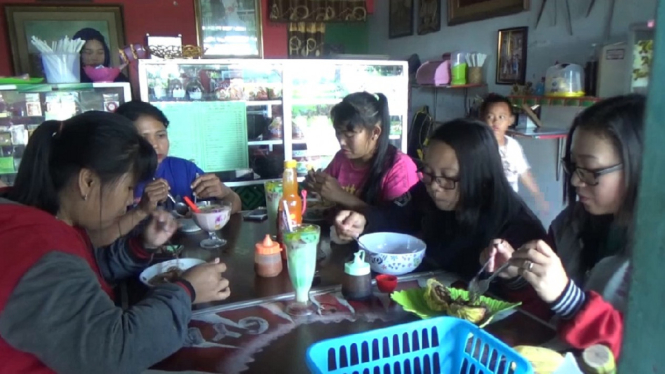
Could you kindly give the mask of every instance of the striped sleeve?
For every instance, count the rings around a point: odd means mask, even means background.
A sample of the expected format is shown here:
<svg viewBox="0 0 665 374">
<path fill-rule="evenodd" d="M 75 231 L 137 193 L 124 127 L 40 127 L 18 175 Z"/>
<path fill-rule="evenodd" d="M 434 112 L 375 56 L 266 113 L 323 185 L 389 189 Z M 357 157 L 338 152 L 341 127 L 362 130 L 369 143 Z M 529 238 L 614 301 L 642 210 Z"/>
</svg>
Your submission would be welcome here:
<svg viewBox="0 0 665 374">
<path fill-rule="evenodd" d="M 564 319 L 569 319 L 575 316 L 585 303 L 586 299 L 585 293 L 576 285 L 574 281 L 569 280 L 568 284 L 560 297 L 551 304 L 551 308 L 554 313 Z"/>
</svg>

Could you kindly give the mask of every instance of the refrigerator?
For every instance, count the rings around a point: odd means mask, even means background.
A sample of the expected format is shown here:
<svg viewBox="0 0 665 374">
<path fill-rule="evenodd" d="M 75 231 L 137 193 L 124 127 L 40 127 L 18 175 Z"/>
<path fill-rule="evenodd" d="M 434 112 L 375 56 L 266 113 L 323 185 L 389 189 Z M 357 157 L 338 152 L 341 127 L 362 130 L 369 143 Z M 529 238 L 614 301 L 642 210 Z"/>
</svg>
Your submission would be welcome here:
<svg viewBox="0 0 665 374">
<path fill-rule="evenodd" d="M 0 78 L 0 180 L 9 185 L 13 184 L 25 147 L 32 132 L 43 122 L 47 120 L 65 120 L 79 113 L 94 110 L 113 112 L 122 103 L 131 100 L 131 91 L 129 83 L 87 83 L 65 84 L 3 84 L 3 80 L 17 80 L 12 78 Z"/>
<path fill-rule="evenodd" d="M 262 186 L 265 181 L 281 177 L 284 159 L 295 159 L 298 163 L 298 173 L 302 180 L 308 168 L 325 169 L 340 148 L 329 116 L 331 108 L 350 93 L 361 91 L 385 94 L 388 99 L 391 118 L 390 142 L 406 153 L 407 139 L 408 68 L 406 62 L 363 60 L 311 60 L 247 59 L 155 60 L 139 60 L 140 97 L 162 110 L 169 120 L 168 133 L 171 145 L 169 155 L 191 160 L 205 171 L 217 173 L 227 185 L 234 188 L 240 194 L 247 209 L 260 205 L 263 198 Z M 243 187 L 261 187 L 244 192 Z"/>
</svg>

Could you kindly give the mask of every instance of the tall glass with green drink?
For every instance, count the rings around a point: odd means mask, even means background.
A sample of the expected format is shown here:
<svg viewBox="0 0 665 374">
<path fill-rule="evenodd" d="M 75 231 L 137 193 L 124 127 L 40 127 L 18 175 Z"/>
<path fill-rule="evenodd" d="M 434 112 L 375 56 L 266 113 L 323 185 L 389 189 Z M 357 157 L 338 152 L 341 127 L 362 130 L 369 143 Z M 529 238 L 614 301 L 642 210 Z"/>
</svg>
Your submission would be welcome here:
<svg viewBox="0 0 665 374">
<path fill-rule="evenodd" d="M 318 225 L 305 224 L 292 228 L 292 231 L 286 231 L 282 232 L 284 244 L 286 251 L 288 272 L 295 292 L 295 301 L 287 306 L 287 313 L 296 316 L 308 315 L 313 312 L 310 306 L 309 297 L 309 292 L 311 288 L 316 268 L 317 254 L 317 248 L 320 238 L 321 229 Z"/>
<path fill-rule="evenodd" d="M 280 180 L 274 180 L 272 181 L 266 181 L 264 185 L 267 213 L 269 232 L 272 236 L 277 234 L 277 228 L 278 206 L 283 194 L 283 182 Z"/>
</svg>

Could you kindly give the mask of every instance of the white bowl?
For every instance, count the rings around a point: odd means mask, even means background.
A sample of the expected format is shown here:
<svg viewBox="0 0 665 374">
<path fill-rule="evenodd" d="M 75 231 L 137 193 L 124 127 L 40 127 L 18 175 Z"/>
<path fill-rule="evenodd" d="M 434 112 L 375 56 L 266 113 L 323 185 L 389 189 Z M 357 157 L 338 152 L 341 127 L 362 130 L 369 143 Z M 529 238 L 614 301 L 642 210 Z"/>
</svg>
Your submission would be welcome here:
<svg viewBox="0 0 665 374">
<path fill-rule="evenodd" d="M 184 258 L 180 259 L 175 259 L 155 264 L 143 270 L 143 271 L 140 275 L 140 281 L 149 287 L 154 287 L 148 282 L 157 275 L 165 272 L 169 269 L 177 266 L 180 270 L 184 271 L 188 269 L 197 265 L 205 263 L 205 261 L 199 259 L 191 258 Z"/>
<path fill-rule="evenodd" d="M 367 256 L 372 270 L 378 273 L 392 275 L 402 275 L 414 271 L 421 263 L 425 255 L 426 245 L 423 241 L 413 236 L 405 234 L 382 232 L 363 235 L 359 238 L 359 242 L 366 248 Z"/>
</svg>

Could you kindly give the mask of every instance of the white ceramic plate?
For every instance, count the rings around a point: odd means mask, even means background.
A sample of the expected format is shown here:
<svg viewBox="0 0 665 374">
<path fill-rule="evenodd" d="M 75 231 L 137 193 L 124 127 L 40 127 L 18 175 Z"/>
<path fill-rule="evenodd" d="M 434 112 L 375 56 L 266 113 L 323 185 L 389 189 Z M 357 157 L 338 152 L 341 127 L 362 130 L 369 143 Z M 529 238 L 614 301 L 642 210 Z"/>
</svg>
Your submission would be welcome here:
<svg viewBox="0 0 665 374">
<path fill-rule="evenodd" d="M 140 275 L 140 281 L 149 287 L 154 287 L 148 281 L 157 275 L 165 272 L 169 269 L 176 266 L 183 271 L 195 266 L 201 264 L 205 263 L 205 261 L 199 259 L 191 258 L 183 258 L 181 259 L 176 259 L 163 262 L 155 264 L 143 270 L 143 271 Z"/>
<path fill-rule="evenodd" d="M 178 220 L 180 227 L 179 225 L 179 230 L 184 233 L 193 233 L 201 231 L 201 228 L 195 223 L 193 219 L 189 218 L 180 218 Z"/>
</svg>

